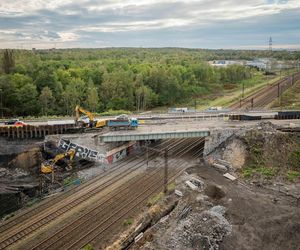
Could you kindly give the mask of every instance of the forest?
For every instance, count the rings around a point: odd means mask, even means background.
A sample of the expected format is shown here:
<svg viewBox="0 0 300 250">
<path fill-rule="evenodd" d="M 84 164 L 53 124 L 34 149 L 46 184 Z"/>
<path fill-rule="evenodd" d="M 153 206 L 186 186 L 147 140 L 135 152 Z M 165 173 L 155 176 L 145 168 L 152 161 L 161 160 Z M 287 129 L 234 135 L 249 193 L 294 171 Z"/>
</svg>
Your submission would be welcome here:
<svg viewBox="0 0 300 250">
<path fill-rule="evenodd" d="M 169 48 L 155 49 L 133 48 L 109 48 L 105 49 L 63 49 L 41 50 L 0 50 L 1 63 L 0 72 L 0 106 L 3 116 L 8 117 L 17 116 L 72 115 L 74 107 L 78 104 L 93 112 L 101 112 L 109 110 L 127 110 L 131 111 L 146 110 L 151 108 L 164 106 L 169 107 L 201 98 L 211 96 L 220 95 L 224 90 L 238 88 L 242 82 L 253 77 L 258 74 L 257 70 L 239 65 L 232 65 L 225 68 L 216 68 L 209 65 L 207 61 L 220 59 L 243 60 L 250 60 L 254 58 L 269 56 L 268 51 L 211 50 Z M 300 52 L 277 51 L 271 55 L 277 59 L 294 60 L 300 60 Z"/>
</svg>

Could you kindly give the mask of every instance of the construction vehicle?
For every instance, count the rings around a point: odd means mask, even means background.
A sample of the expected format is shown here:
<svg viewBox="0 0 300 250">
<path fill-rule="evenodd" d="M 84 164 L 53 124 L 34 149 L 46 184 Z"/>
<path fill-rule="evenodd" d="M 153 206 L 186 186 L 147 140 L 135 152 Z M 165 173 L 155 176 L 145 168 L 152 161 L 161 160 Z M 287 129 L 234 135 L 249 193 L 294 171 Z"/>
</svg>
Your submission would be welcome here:
<svg viewBox="0 0 300 250">
<path fill-rule="evenodd" d="M 68 170 L 72 169 L 72 168 L 71 164 L 73 159 L 75 155 L 75 151 L 76 150 L 72 149 L 68 151 L 68 152 L 56 155 L 55 158 L 46 161 L 42 163 L 40 169 L 41 173 L 46 174 L 54 173 L 56 167 L 56 163 L 61 160 L 66 158 L 69 157 L 69 161 L 67 169 Z"/>
<path fill-rule="evenodd" d="M 76 126 L 82 127 L 97 128 L 102 128 L 106 126 L 106 120 L 96 120 L 92 112 L 89 111 L 84 109 L 78 105 L 77 105 L 75 109 L 75 114 L 76 112 L 75 118 L 75 122 Z M 84 117 L 80 117 L 80 114 L 86 115 Z"/>
<path fill-rule="evenodd" d="M 40 167 L 40 190 L 41 194 L 44 193 L 48 193 L 52 190 L 57 189 L 55 188 L 59 187 L 63 190 L 64 188 L 62 175 L 61 174 L 57 175 L 57 167 L 56 163 L 63 159 L 69 158 L 68 164 L 66 168 L 67 170 L 71 170 L 72 168 L 72 161 L 76 153 L 74 149 L 72 149 L 68 151 L 67 152 L 56 155 L 53 159 L 48 160 L 42 163 Z"/>
<path fill-rule="evenodd" d="M 125 116 L 124 114 L 119 116 L 114 119 L 109 120 L 107 121 L 107 125 L 112 131 L 112 129 L 116 130 L 120 128 L 129 129 L 135 129 L 138 127 L 139 123 L 137 119 L 135 118 L 129 118 L 126 114 Z"/>
</svg>

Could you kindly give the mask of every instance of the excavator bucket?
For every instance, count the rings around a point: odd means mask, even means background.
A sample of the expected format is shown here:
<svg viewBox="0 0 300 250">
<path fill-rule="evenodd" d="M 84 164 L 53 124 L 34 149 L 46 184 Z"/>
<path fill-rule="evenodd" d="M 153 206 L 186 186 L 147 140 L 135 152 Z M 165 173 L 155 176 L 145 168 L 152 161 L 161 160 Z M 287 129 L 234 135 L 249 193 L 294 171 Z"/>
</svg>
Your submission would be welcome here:
<svg viewBox="0 0 300 250">
<path fill-rule="evenodd" d="M 47 174 L 52 173 L 53 169 L 51 165 L 42 163 L 41 166 L 40 171 L 42 172 L 40 173 Z"/>
</svg>

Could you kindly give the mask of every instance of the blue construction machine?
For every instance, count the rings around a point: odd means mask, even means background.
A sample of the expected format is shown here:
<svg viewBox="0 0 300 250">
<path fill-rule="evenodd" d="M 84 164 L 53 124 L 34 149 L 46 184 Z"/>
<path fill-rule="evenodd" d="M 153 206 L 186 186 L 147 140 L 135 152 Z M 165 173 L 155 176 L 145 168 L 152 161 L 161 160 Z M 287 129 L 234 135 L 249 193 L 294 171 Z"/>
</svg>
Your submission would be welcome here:
<svg viewBox="0 0 300 250">
<path fill-rule="evenodd" d="M 124 129 L 135 129 L 137 128 L 139 124 L 137 119 L 135 118 L 130 118 L 126 115 L 121 115 L 113 119 L 107 120 L 107 125 L 111 130 Z"/>
</svg>

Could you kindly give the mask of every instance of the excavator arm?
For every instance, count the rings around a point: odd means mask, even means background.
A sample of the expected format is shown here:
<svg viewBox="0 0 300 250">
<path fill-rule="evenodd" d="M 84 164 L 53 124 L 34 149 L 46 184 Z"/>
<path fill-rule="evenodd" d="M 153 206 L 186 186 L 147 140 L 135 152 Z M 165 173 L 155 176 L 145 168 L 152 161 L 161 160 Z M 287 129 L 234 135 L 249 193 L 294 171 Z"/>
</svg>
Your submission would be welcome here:
<svg viewBox="0 0 300 250">
<path fill-rule="evenodd" d="M 84 109 L 78 105 L 77 105 L 75 109 L 76 116 L 75 117 L 75 122 L 77 126 L 78 126 L 80 122 L 79 121 L 80 115 L 82 114 L 86 115 L 89 119 L 89 127 L 91 128 L 95 128 L 99 129 L 105 127 L 107 122 L 108 121 L 104 119 L 100 120 L 96 120 L 93 113 L 89 111 Z M 85 123 L 81 124 L 82 127 L 87 124 Z"/>
<path fill-rule="evenodd" d="M 69 157 L 70 162 L 72 161 L 76 153 L 74 149 L 72 149 L 67 152 L 62 154 L 60 154 L 56 155 L 54 159 L 47 161 L 46 161 L 41 164 L 41 169 L 40 167 L 41 173 L 47 174 L 53 172 L 55 164 L 60 160 L 65 158 Z"/>
<path fill-rule="evenodd" d="M 75 150 L 73 149 L 69 150 L 68 152 L 61 154 L 56 155 L 54 159 L 53 160 L 53 164 L 57 164 L 55 163 L 62 159 L 68 157 L 69 157 L 70 161 L 71 160 L 74 158 L 75 154 Z"/>
<path fill-rule="evenodd" d="M 76 116 L 75 117 L 75 121 L 78 121 L 80 117 L 80 114 L 84 114 L 85 115 L 89 118 L 90 122 L 93 122 L 94 121 L 94 117 L 93 113 L 89 111 L 84 109 L 78 105 L 77 105 L 75 109 Z"/>
</svg>

